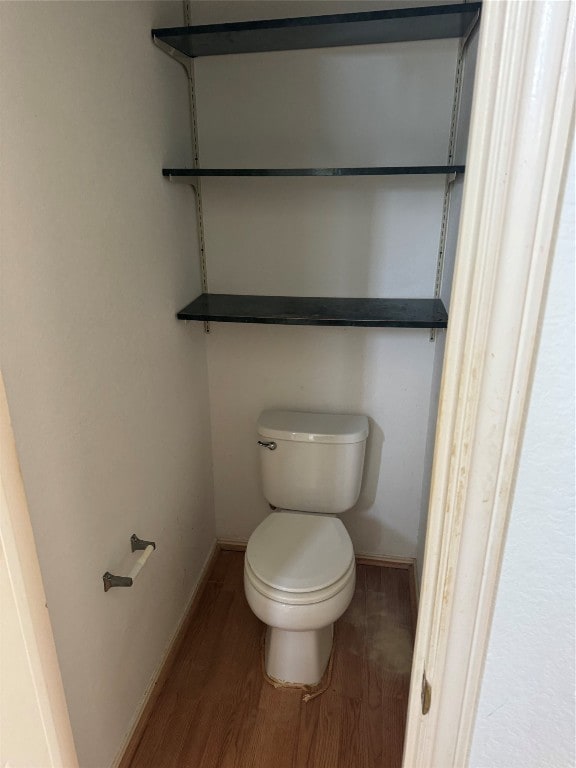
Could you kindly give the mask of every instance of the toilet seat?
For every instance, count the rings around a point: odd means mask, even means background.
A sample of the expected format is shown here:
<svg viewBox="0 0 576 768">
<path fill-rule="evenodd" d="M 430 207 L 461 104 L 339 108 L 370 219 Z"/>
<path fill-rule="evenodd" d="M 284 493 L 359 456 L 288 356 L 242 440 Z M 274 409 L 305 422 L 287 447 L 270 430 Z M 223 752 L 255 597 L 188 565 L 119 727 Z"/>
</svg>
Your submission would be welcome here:
<svg viewBox="0 0 576 768">
<path fill-rule="evenodd" d="M 245 559 L 244 570 L 245 577 L 253 588 L 263 596 L 275 602 L 286 605 L 312 605 L 326 601 L 345 590 L 351 580 L 355 580 L 355 561 L 353 560 L 344 575 L 333 584 L 325 588 L 303 592 L 289 592 L 285 590 L 274 589 L 259 579 L 253 571 L 247 559 Z"/>
<path fill-rule="evenodd" d="M 262 594 L 276 600 L 293 604 L 320 602 L 338 592 L 346 582 L 355 566 L 352 542 L 342 522 L 337 518 L 293 512 L 273 512 L 259 525 L 250 538 L 246 553 L 247 574 L 256 589 Z"/>
</svg>

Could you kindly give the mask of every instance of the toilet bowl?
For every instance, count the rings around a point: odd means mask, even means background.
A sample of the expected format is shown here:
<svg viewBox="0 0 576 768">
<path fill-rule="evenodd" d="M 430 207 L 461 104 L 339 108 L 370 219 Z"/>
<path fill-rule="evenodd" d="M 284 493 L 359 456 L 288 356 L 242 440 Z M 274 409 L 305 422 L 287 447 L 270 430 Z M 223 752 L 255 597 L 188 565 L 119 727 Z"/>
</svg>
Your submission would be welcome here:
<svg viewBox="0 0 576 768">
<path fill-rule="evenodd" d="M 267 625 L 265 648 L 265 665 L 268 676 L 280 682 L 313 686 L 320 681 L 328 663 L 332 647 L 334 622 L 348 609 L 355 589 L 355 561 L 352 542 L 342 522 L 334 516 L 351 508 L 357 501 L 360 490 L 368 423 L 366 416 L 275 411 L 264 411 L 258 421 L 258 430 L 264 495 L 275 511 L 268 515 L 254 531 L 248 542 L 244 566 L 244 587 L 247 600 L 255 615 Z"/>
<path fill-rule="evenodd" d="M 336 518 L 281 511 L 270 514 L 256 530 L 250 539 L 247 549 L 244 568 L 244 586 L 247 600 L 254 614 L 268 626 L 265 648 L 266 674 L 278 681 L 302 684 L 315 684 L 321 679 L 329 659 L 332 646 L 333 624 L 347 609 L 355 591 L 355 562 L 352 543 L 341 521 Z"/>
</svg>

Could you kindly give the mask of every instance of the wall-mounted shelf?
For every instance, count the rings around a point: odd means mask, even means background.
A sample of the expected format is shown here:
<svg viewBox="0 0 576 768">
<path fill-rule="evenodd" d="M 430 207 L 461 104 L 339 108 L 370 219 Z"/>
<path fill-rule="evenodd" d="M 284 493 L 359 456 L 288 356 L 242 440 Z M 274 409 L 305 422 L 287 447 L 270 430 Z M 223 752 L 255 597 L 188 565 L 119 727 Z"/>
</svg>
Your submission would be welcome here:
<svg viewBox="0 0 576 768">
<path fill-rule="evenodd" d="M 177 314 L 178 319 L 198 321 L 295 325 L 418 328 L 446 328 L 448 318 L 441 299 L 343 298 L 268 296 L 203 293 Z"/>
<path fill-rule="evenodd" d="M 163 169 L 163 175 L 175 181 L 186 182 L 197 177 L 333 177 L 356 176 L 386 176 L 409 175 L 458 174 L 464 173 L 465 165 L 447 165 L 445 166 L 407 166 L 320 168 L 240 169 L 208 169 L 204 168 L 184 169 Z"/>
<path fill-rule="evenodd" d="M 365 12 L 157 29 L 152 30 L 153 40 L 175 57 L 194 57 L 309 49 L 455 38 L 464 38 L 479 16 L 481 1 Z M 293 325 L 342 326 L 408 328 L 446 328 L 447 312 L 440 299 L 335 298 L 213 294 L 207 292 L 205 254 L 201 249 L 201 257 L 204 293 L 177 314 L 178 319 L 211 322 L 255 323 Z M 313 168 L 164 168 L 163 175 L 172 181 L 193 185 L 196 179 L 204 177 L 347 177 L 352 176 L 451 175 L 464 173 L 464 165 L 444 165 Z M 201 189 L 197 183 L 196 206 L 200 232 L 202 228 Z M 194 143 L 197 147 L 196 122 L 193 118 Z"/>
<path fill-rule="evenodd" d="M 463 36 L 481 7 L 480 1 L 447 5 L 428 6 L 417 8 L 403 8 L 381 11 L 340 14 L 183 27 L 155 29 L 151 33 L 158 40 L 189 57 L 290 50 L 453 38 Z"/>
</svg>

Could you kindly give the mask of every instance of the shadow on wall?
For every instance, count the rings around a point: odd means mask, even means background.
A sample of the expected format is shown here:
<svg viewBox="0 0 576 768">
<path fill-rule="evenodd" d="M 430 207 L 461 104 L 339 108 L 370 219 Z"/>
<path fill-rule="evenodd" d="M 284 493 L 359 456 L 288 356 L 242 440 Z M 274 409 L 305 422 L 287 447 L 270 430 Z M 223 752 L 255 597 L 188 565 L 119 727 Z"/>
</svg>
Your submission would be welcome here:
<svg viewBox="0 0 576 768">
<path fill-rule="evenodd" d="M 382 458 L 385 436 L 383 431 L 373 418 L 369 418 L 370 431 L 367 443 L 361 491 L 357 504 L 353 508 L 342 515 L 342 519 L 349 531 L 361 530 L 362 534 L 362 543 L 357 543 L 355 547 L 356 554 L 379 556 L 392 555 L 391 551 L 386 549 L 386 542 L 392 542 L 395 549 L 395 556 L 413 556 L 414 546 L 413 536 L 403 534 L 401 523 L 407 506 L 399 504 L 396 509 L 389 509 L 385 500 L 387 496 L 387 478 L 389 473 Z M 381 481 L 383 486 L 379 488 Z"/>
<path fill-rule="evenodd" d="M 367 441 L 363 475 L 362 486 L 359 499 L 356 505 L 356 511 L 362 513 L 372 508 L 376 500 L 382 457 L 382 450 L 385 437 L 383 431 L 372 418 L 369 418 L 369 436 Z"/>
</svg>

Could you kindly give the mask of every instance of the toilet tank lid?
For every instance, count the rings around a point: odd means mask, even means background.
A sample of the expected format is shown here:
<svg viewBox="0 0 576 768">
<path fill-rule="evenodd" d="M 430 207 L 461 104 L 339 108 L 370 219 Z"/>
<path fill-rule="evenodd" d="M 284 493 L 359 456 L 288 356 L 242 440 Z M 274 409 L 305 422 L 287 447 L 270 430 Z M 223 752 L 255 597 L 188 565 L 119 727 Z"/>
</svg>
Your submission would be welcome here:
<svg viewBox="0 0 576 768">
<path fill-rule="evenodd" d="M 353 415 L 318 413 L 288 411 L 280 410 L 266 410 L 261 413 L 257 423 L 258 435 L 272 439 L 322 443 L 338 443 L 342 444 L 362 442 L 367 438 L 369 431 L 368 418 L 364 415 Z"/>
</svg>

